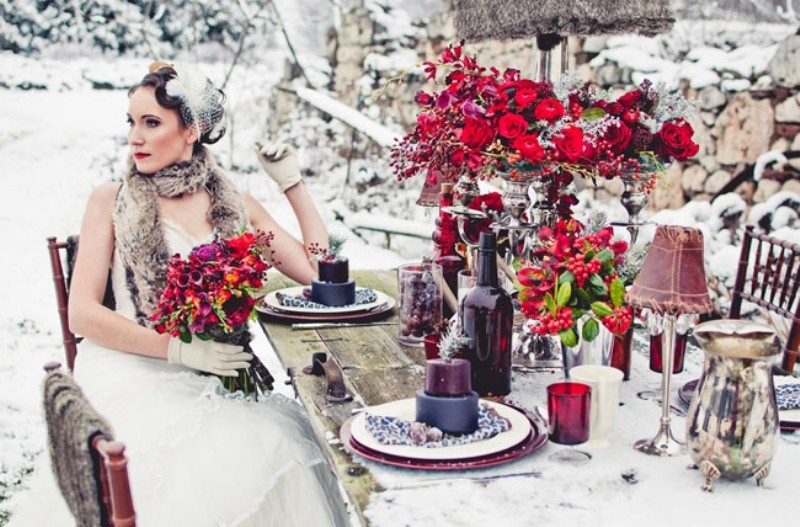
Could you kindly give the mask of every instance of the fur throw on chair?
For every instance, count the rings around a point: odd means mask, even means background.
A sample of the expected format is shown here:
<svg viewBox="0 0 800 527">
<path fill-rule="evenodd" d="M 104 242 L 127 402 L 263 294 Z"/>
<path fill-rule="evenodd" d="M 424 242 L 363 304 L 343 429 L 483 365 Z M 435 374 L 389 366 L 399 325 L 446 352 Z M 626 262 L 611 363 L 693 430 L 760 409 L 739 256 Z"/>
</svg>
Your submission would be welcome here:
<svg viewBox="0 0 800 527">
<path fill-rule="evenodd" d="M 453 0 L 457 36 L 471 42 L 528 38 L 543 34 L 580 35 L 633 33 L 650 36 L 669 31 L 675 21 L 667 0 L 598 0 L 575 2 L 565 2 L 561 0 Z"/>
<path fill-rule="evenodd" d="M 52 466 L 61 492 L 79 527 L 95 527 L 108 524 L 101 502 L 102 495 L 94 451 L 90 442 L 99 433 L 110 439 L 112 435 L 111 428 L 101 416 L 91 407 L 71 375 L 58 371 L 53 371 L 48 373 L 44 382 L 44 407 Z"/>
</svg>

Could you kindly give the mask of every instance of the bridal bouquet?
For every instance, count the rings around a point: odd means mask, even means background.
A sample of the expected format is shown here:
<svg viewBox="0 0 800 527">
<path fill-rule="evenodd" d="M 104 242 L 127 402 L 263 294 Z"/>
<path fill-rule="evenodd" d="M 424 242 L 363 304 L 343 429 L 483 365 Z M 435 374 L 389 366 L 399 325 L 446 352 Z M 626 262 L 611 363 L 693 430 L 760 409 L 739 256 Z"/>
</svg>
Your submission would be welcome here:
<svg viewBox="0 0 800 527">
<path fill-rule="evenodd" d="M 194 338 L 224 342 L 243 346 L 246 351 L 251 351 L 249 344 L 251 337 L 246 323 L 257 316 L 253 308 L 265 281 L 265 273 L 271 266 L 266 260 L 273 234 L 259 231 L 255 233 L 245 232 L 228 239 L 217 239 L 212 242 L 195 247 L 185 259 L 176 254 L 168 262 L 166 285 L 161 295 L 157 309 L 152 318 L 159 333 L 167 333 L 188 343 Z M 271 390 L 274 379 L 255 354 L 250 367 L 240 371 L 238 377 L 220 377 L 225 388 L 232 392 L 240 390 L 247 394 Z"/>
<path fill-rule="evenodd" d="M 627 243 L 623 241 L 611 242 L 613 228 L 607 227 L 595 233 L 585 233 L 579 222 L 559 220 L 554 229 L 542 227 L 539 233 L 541 245 L 535 252 L 534 258 L 537 263 L 529 263 L 518 271 L 520 309 L 525 316 L 538 322 L 531 330 L 540 335 L 559 335 L 562 342 L 568 346 L 575 346 L 581 337 L 590 343 L 598 336 L 600 322 L 613 333 L 623 335 L 629 328 L 633 318 L 632 308 L 624 303 L 625 287 L 615 267 L 623 259 L 627 249 Z M 584 319 L 581 336 L 577 333 L 578 321 Z"/>
</svg>

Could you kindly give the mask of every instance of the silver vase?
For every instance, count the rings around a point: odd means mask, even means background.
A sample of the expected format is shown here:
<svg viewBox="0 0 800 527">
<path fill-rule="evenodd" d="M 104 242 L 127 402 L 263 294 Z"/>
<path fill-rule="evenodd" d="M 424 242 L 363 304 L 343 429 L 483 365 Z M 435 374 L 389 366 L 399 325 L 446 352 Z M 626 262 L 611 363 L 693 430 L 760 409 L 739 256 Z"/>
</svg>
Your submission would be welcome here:
<svg viewBox="0 0 800 527">
<path fill-rule="evenodd" d="M 563 342 L 561 343 L 563 364 L 566 378 L 569 378 L 569 371 L 572 367 L 580 365 L 590 365 L 588 364 L 610 366 L 614 342 L 614 334 L 609 331 L 601 322 L 599 325 L 599 332 L 596 338 L 590 342 L 581 337 L 583 330 L 583 326 L 589 316 L 585 316 L 577 321 L 575 329 L 580 338 L 577 345 L 573 346 L 566 346 Z"/>
<path fill-rule="evenodd" d="M 625 225 L 631 236 L 631 245 L 635 243 L 642 222 L 639 214 L 644 210 L 648 203 L 648 194 L 645 186 L 635 173 L 627 172 L 621 175 L 621 180 L 623 184 L 623 191 L 620 198 L 620 202 L 628 214 L 628 220 Z"/>
<path fill-rule="evenodd" d="M 537 227 L 548 226 L 554 226 L 556 218 L 555 204 L 549 198 L 549 192 L 550 186 L 554 183 L 552 174 L 548 176 L 540 176 L 534 177 L 529 180 L 530 189 L 534 192 L 535 199 L 531 202 L 527 212 L 529 221 Z"/>
<path fill-rule="evenodd" d="M 458 179 L 453 189 L 454 196 L 458 203 L 459 203 L 464 207 L 468 207 L 471 201 L 480 194 L 479 188 L 476 182 L 466 174 L 462 174 Z"/>
<path fill-rule="evenodd" d="M 737 480 L 755 476 L 758 485 L 762 487 L 764 478 L 768 475 L 775 450 L 779 424 L 770 359 L 781 351 L 772 327 L 744 320 L 723 319 L 703 323 L 694 328 L 694 335 L 703 347 L 705 354 L 704 369 L 694 394 L 687 418 L 686 437 L 690 456 L 706 477 L 703 490 L 710 491 L 715 480 L 720 477 Z"/>
</svg>

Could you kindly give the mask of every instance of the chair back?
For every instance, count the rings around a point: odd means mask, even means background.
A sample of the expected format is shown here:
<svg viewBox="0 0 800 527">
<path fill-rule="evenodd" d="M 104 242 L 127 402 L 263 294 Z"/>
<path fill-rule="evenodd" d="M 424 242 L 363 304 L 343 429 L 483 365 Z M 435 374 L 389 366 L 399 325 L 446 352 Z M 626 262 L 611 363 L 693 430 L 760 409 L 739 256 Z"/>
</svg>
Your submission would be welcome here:
<svg viewBox="0 0 800 527">
<path fill-rule="evenodd" d="M 784 343 L 782 368 L 792 373 L 796 363 L 800 341 L 800 296 L 798 292 L 800 285 L 800 245 L 778 239 L 768 235 L 754 232 L 753 226 L 747 226 L 744 234 L 736 278 L 733 291 L 729 318 L 740 318 L 743 301 L 751 302 L 770 312 L 786 318 L 789 322 L 789 331 Z"/>
<path fill-rule="evenodd" d="M 69 287 L 71 283 L 72 273 L 77 255 L 79 238 L 76 234 L 67 237 L 66 241 L 60 241 L 55 237 L 47 237 L 48 248 L 57 303 L 59 319 L 62 332 L 62 338 L 65 350 L 67 367 L 69 371 L 73 371 L 75 358 L 77 353 L 77 345 L 82 339 L 74 334 L 69 328 L 68 305 Z M 111 285 L 111 278 L 109 273 L 103 304 L 113 310 L 115 302 Z"/>
<path fill-rule="evenodd" d="M 61 372 L 59 363 L 49 363 L 44 367 L 47 372 L 44 384 L 44 405 L 50 455 L 54 472 L 60 489 L 68 506 L 75 517 L 77 526 L 135 527 L 135 513 L 129 483 L 124 445 L 112 439 L 111 427 L 91 406 L 70 373 Z"/>
</svg>

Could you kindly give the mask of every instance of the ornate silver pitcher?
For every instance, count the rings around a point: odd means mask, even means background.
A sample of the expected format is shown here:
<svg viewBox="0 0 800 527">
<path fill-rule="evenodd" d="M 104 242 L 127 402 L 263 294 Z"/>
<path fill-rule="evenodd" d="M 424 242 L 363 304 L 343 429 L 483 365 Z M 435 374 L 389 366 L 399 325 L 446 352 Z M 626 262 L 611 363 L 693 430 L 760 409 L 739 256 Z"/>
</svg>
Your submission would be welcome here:
<svg viewBox="0 0 800 527">
<path fill-rule="evenodd" d="M 776 445 L 779 426 L 770 358 L 781 351 L 773 328 L 765 325 L 744 320 L 723 319 L 703 323 L 694 328 L 694 335 L 703 347 L 705 354 L 704 370 L 700 378 L 691 403 L 687 420 L 686 438 L 690 456 L 706 477 L 703 490 L 710 491 L 714 482 L 720 476 L 730 479 L 743 479 L 754 476 L 760 487 L 769 472 Z"/>
</svg>

